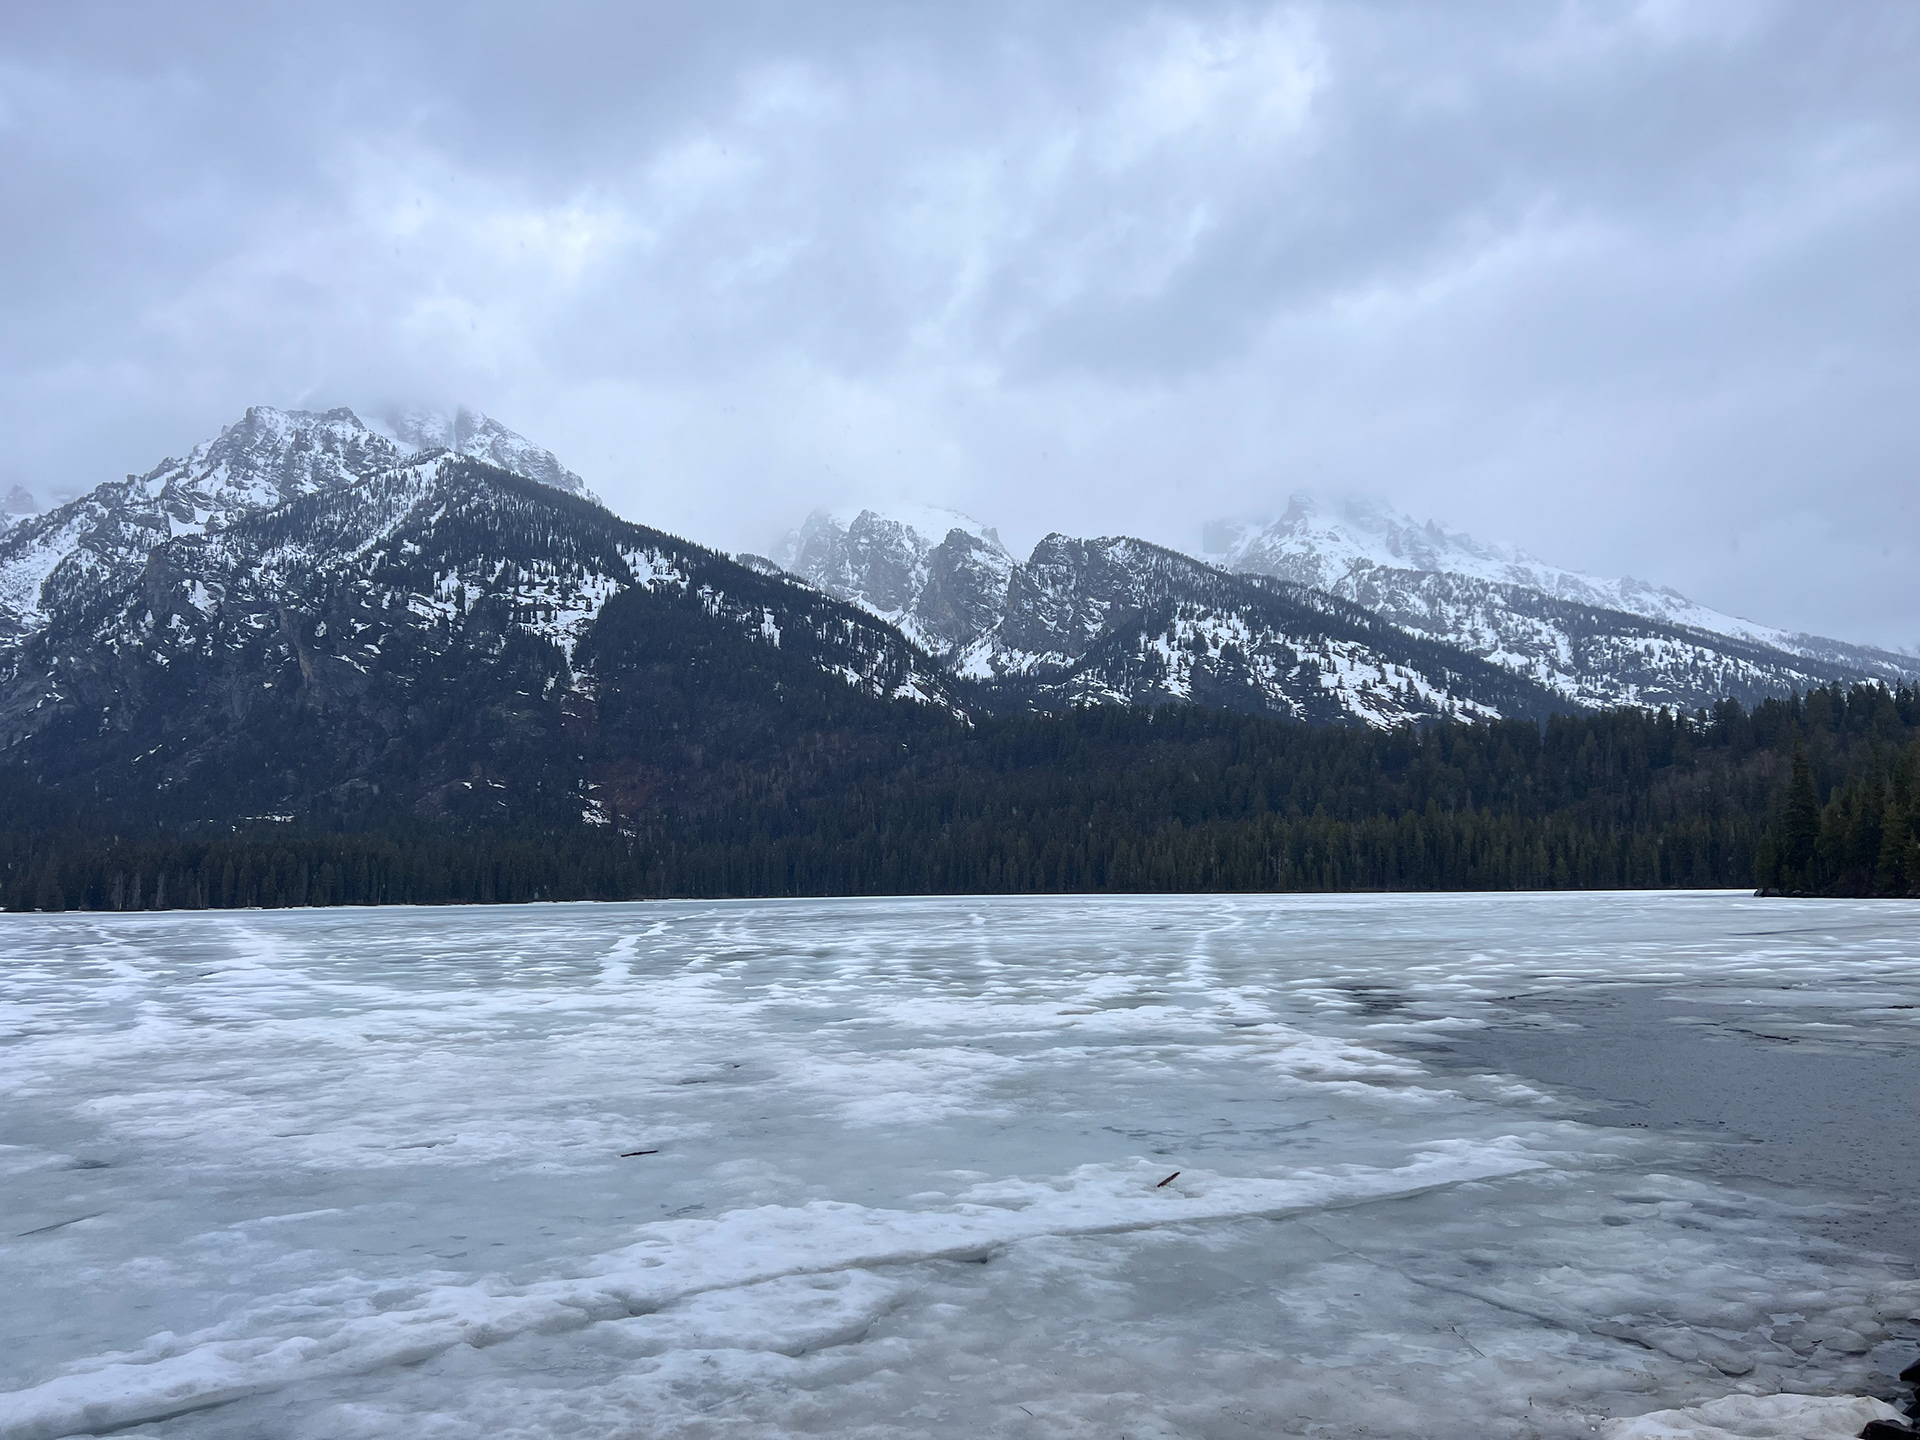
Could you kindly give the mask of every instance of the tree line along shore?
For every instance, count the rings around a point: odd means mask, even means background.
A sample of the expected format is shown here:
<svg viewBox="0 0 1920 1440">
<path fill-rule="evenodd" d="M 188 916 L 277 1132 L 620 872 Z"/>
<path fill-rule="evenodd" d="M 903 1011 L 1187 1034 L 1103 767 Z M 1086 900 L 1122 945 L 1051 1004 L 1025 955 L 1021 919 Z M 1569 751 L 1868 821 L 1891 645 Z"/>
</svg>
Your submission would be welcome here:
<svg viewBox="0 0 1920 1440">
<path fill-rule="evenodd" d="M 404 811 L 350 826 L 285 819 L 128 825 L 90 797 L 76 798 L 0 766 L 0 902 L 12 911 L 100 911 L 872 894 L 1746 888 L 1777 895 L 1910 896 L 1920 892 L 1920 689 L 1863 685 L 1688 714 L 1618 710 L 1529 721 L 1442 724 L 1389 731 L 1318 727 L 1195 707 L 1103 708 L 949 721 L 908 705 L 881 706 L 777 744 L 689 760 L 669 747 L 652 771 L 622 771 L 642 803 L 582 819 L 450 824 Z"/>
</svg>

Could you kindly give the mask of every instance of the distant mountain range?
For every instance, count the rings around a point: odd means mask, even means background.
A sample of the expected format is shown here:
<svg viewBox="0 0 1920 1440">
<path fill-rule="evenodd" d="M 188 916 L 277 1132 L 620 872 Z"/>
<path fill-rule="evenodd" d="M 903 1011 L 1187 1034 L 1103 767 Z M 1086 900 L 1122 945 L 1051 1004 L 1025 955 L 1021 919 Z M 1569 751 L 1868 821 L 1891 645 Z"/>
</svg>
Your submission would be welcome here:
<svg viewBox="0 0 1920 1440">
<path fill-rule="evenodd" d="M 802 579 L 893 622 L 961 678 L 981 682 L 993 704 L 1047 707 L 1088 703 L 1158 704 L 1185 701 L 1315 722 L 1356 720 L 1380 726 L 1458 716 L 1545 715 L 1555 703 L 1551 692 L 1454 647 L 1406 632 L 1333 595 L 1263 577 L 1235 575 L 1143 540 L 1121 537 L 1080 540 L 1057 534 L 1044 538 L 1025 562 L 1014 560 L 993 530 L 952 512 L 921 510 L 882 515 L 869 509 L 847 517 L 817 510 L 778 550 L 776 562 Z"/>
<path fill-rule="evenodd" d="M 1073 698 L 1150 704 L 1183 698 L 1320 720 L 1331 712 L 1378 725 L 1445 714 L 1528 714 L 1566 705 L 1702 708 L 1727 698 L 1747 702 L 1839 681 L 1909 682 L 1920 677 L 1920 658 L 1754 624 L 1636 580 L 1599 580 L 1378 507 L 1358 503 L 1334 511 L 1299 496 L 1270 524 L 1223 520 L 1206 526 L 1204 562 L 1128 538 L 1081 541 L 1050 534 L 1024 563 L 1007 552 L 993 529 L 948 511 L 814 512 L 778 551 L 778 562 L 802 578 L 900 625 L 958 674 L 1008 683 L 1018 676 L 1035 704 Z M 1500 694 L 1462 655 L 1509 677 Z"/>
<path fill-rule="evenodd" d="M 880 774 L 910 758 L 915 727 L 1025 710 L 1183 702 L 1264 716 L 1381 728 L 1451 719 L 1543 718 L 1555 710 L 1617 705 L 1698 707 L 1861 679 L 1903 682 L 1920 675 L 1912 657 L 1754 626 L 1637 582 L 1598 581 L 1376 509 L 1325 513 L 1299 501 L 1276 523 L 1210 526 L 1207 561 L 1136 538 L 1050 535 L 1019 559 L 991 528 L 944 510 L 814 512 L 772 557 L 725 555 L 612 515 L 555 455 L 482 414 L 395 413 L 370 426 L 346 408 L 311 413 L 258 407 L 188 454 L 0 527 L 0 761 L 45 784 L 169 824 L 302 821 L 370 826 L 397 812 L 428 820 L 628 827 L 675 795 L 694 807 L 724 793 L 778 809 L 788 763 L 804 752 L 809 785 L 829 785 L 841 765 Z"/>
</svg>

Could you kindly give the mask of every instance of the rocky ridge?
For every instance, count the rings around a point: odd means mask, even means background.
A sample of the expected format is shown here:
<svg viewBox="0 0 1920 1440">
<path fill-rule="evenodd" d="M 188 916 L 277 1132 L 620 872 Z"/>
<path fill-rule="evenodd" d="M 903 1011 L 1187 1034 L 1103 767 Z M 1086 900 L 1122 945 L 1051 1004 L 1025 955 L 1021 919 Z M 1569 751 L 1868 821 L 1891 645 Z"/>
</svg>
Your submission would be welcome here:
<svg viewBox="0 0 1920 1440">
<path fill-rule="evenodd" d="M 1186 701 L 1316 722 L 1355 722 L 1383 726 L 1442 718 L 1545 714 L 1553 699 L 1545 690 L 1447 646 L 1411 636 L 1349 604 L 1303 587 L 1233 575 L 1149 542 L 1118 536 L 1083 541 L 1057 533 L 1044 538 L 1024 562 L 1013 559 L 992 529 L 950 511 L 891 513 L 863 510 L 850 518 L 818 510 L 777 551 L 782 564 L 810 583 L 901 625 L 960 677 L 982 682 L 990 704 L 1052 708 L 1067 704 L 1157 704 Z"/>
<path fill-rule="evenodd" d="M 1675 592 L 1632 580 L 1599 580 L 1376 507 L 1354 506 L 1336 514 L 1298 496 L 1281 520 L 1265 525 L 1221 521 L 1207 527 L 1207 562 L 1122 536 L 1086 541 L 1051 534 L 1023 561 L 1014 560 L 990 528 L 948 511 L 813 513 L 780 550 L 781 563 L 811 583 L 901 625 L 955 672 L 1031 704 L 1203 702 L 1290 716 L 1389 725 L 1441 715 L 1533 714 L 1573 707 L 1698 708 L 1867 679 L 1896 685 L 1920 678 L 1920 659 L 1778 630 L 1712 611 Z M 1499 700 L 1471 660 L 1504 673 L 1515 685 Z"/>
</svg>

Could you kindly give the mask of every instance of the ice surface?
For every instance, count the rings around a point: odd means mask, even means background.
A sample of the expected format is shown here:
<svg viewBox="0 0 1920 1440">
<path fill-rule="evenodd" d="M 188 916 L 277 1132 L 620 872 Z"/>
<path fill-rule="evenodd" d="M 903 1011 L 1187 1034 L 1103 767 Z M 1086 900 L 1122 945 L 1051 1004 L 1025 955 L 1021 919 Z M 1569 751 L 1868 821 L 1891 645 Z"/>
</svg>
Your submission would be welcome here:
<svg viewBox="0 0 1920 1440">
<path fill-rule="evenodd" d="M 1594 1436 L 1825 1434 L 1809 1399 L 1874 1394 L 1912 1357 L 1920 1292 L 1905 1261 L 1831 1243 L 1816 1224 L 1861 1187 L 1732 1183 L 1703 1138 L 1586 1122 L 1538 1081 L 1439 1063 L 1437 1043 L 1522 1018 L 1555 1025 L 1555 999 L 1648 986 L 1799 1028 L 1816 1044 L 1909 1055 L 1920 1033 L 1920 910 L 1890 902 L 1762 902 L 1734 895 L 886 900 L 0 919 L 1 1438 L 117 1432 L 169 1437 L 1060 1436 Z"/>
</svg>

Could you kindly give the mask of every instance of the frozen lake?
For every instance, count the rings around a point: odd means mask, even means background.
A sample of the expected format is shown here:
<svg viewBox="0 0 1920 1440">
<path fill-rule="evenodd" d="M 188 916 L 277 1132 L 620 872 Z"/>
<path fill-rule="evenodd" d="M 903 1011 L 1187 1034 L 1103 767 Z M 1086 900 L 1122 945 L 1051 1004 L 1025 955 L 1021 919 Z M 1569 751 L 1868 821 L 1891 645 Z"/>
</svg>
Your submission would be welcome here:
<svg viewBox="0 0 1920 1440">
<path fill-rule="evenodd" d="M 1566 1436 L 1603 1433 L 1603 1420 L 1738 1392 L 1882 1393 L 1920 1346 L 1914 1196 L 1920 1193 L 1920 905 L 1758 900 L 1732 894 L 944 899 L 0 918 L 0 1438 L 96 1433 L 301 1440 L 661 1436 Z"/>
</svg>

